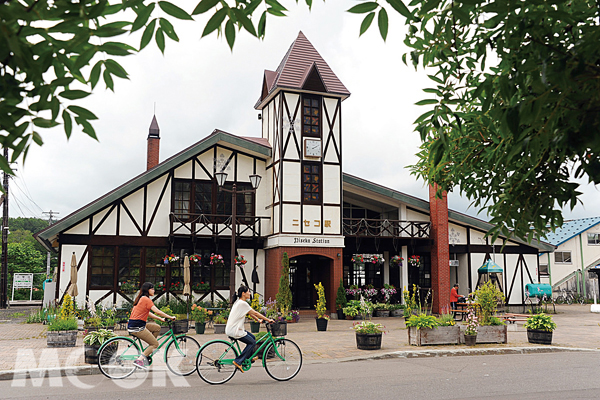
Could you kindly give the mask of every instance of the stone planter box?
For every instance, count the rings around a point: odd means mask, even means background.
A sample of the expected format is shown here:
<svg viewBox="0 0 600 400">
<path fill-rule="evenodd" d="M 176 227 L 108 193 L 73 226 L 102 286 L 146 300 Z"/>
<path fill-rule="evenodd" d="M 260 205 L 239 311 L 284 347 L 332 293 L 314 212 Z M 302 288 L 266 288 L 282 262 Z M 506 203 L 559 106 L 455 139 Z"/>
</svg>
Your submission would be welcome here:
<svg viewBox="0 0 600 400">
<path fill-rule="evenodd" d="M 217 323 L 213 324 L 214 328 L 214 333 L 217 334 L 225 334 L 225 330 L 226 324 L 215 324 Z"/>
<path fill-rule="evenodd" d="M 390 317 L 403 317 L 403 314 L 404 310 L 400 309 L 396 309 L 398 310 L 391 310 L 390 313 Z"/>
<path fill-rule="evenodd" d="M 432 329 L 426 328 L 417 329 L 416 327 L 408 327 L 408 338 L 409 344 L 418 346 L 429 345 L 459 344 L 460 340 L 460 327 L 455 325 L 456 326 L 441 326 Z"/>
<path fill-rule="evenodd" d="M 390 315 L 390 311 L 388 310 L 376 310 L 375 312 L 375 316 L 378 317 L 389 317 Z"/>
<path fill-rule="evenodd" d="M 476 344 L 495 343 L 507 343 L 507 325 L 499 325 L 495 326 L 477 326 L 477 337 Z M 465 327 L 460 325 L 461 332 L 460 337 L 460 343 L 464 343 L 464 333 Z"/>
<path fill-rule="evenodd" d="M 78 330 L 70 330 L 68 331 L 51 331 L 47 332 L 47 347 L 74 347 L 76 344 Z"/>
</svg>

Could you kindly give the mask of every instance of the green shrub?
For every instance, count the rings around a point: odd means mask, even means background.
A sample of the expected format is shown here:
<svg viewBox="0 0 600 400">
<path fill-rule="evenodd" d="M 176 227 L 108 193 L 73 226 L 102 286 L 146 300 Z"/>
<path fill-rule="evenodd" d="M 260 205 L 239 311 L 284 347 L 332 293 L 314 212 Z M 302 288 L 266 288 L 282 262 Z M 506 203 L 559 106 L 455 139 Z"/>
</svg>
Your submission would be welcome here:
<svg viewBox="0 0 600 400">
<path fill-rule="evenodd" d="M 74 318 L 66 318 L 68 319 L 60 318 L 54 318 L 48 326 L 48 331 L 58 331 L 73 330 L 77 330 L 77 320 Z"/>
<path fill-rule="evenodd" d="M 424 328 L 434 328 L 440 325 L 438 319 L 432 315 L 427 315 L 422 313 L 417 315 L 412 315 L 406 322 L 406 327 L 416 327 L 417 329 Z"/>
<path fill-rule="evenodd" d="M 453 314 L 449 313 L 442 313 L 438 318 L 439 325 L 442 326 L 454 326 L 456 323 Z"/>
<path fill-rule="evenodd" d="M 524 327 L 528 329 L 547 331 L 552 331 L 556 329 L 556 325 L 553 321 L 551 316 L 542 313 L 538 314 L 532 316 L 528 318 Z"/>
<path fill-rule="evenodd" d="M 505 322 L 501 319 L 495 316 L 491 316 L 488 321 L 489 322 L 488 325 L 493 326 L 505 325 Z"/>
<path fill-rule="evenodd" d="M 44 321 L 45 313 L 43 309 L 31 313 L 27 316 L 26 323 L 41 323 Z"/>
<path fill-rule="evenodd" d="M 89 332 L 83 339 L 84 344 L 91 345 L 102 345 L 105 341 L 109 339 L 118 336 L 112 331 L 107 330 L 103 329 L 99 329 L 101 330 Z"/>
<path fill-rule="evenodd" d="M 476 303 L 480 305 L 481 314 L 480 325 L 490 325 L 490 318 L 497 312 L 498 303 L 503 303 L 505 298 L 502 292 L 490 281 L 488 281 L 475 291 Z"/>
<path fill-rule="evenodd" d="M 336 301 L 336 305 L 337 309 L 343 309 L 347 304 L 346 290 L 344 289 L 343 282 L 343 277 L 342 279 L 341 277 L 339 286 L 337 292 Z"/>
</svg>

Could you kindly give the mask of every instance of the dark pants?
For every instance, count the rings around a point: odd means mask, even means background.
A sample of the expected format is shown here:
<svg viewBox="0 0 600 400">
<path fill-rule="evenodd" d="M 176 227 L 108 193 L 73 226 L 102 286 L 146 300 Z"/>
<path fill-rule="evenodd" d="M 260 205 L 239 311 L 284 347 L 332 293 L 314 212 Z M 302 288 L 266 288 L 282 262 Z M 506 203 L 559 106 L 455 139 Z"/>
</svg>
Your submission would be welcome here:
<svg viewBox="0 0 600 400">
<path fill-rule="evenodd" d="M 246 331 L 246 335 L 238 340 L 246 344 L 246 346 L 242 352 L 235 360 L 237 364 L 241 365 L 243 361 L 250 357 L 252 355 L 256 341 L 255 336 L 250 333 Z"/>
</svg>

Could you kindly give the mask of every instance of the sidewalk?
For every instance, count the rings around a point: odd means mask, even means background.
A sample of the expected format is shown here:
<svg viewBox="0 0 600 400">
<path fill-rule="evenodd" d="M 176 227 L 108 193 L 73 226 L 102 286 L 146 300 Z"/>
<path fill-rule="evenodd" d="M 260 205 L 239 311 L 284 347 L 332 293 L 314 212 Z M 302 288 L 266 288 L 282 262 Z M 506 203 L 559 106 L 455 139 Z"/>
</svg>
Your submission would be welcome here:
<svg viewBox="0 0 600 400">
<path fill-rule="evenodd" d="M 373 318 L 373 322 L 379 322 L 386 326 L 387 332 L 383 337 L 381 350 L 365 351 L 357 349 L 354 332 L 351 328 L 353 321 L 339 320 L 330 320 L 326 332 L 317 332 L 315 321 L 311 318 L 304 318 L 298 323 L 288 325 L 288 338 L 296 342 L 302 348 L 305 363 L 323 363 L 348 361 L 369 358 L 398 357 L 439 356 L 474 354 L 497 354 L 533 352 L 594 350 L 600 349 L 600 314 L 590 313 L 590 305 L 561 305 L 556 307 L 557 314 L 553 316 L 558 328 L 554 331 L 552 347 L 528 344 L 527 335 L 522 323 L 508 324 L 508 344 L 487 344 L 468 347 L 463 345 L 415 347 L 408 344 L 407 332 L 403 318 Z M 0 379 L 12 379 L 13 372 L 35 368 L 51 368 L 80 370 L 80 373 L 95 373 L 98 368 L 84 363 L 82 336 L 80 332 L 76 348 L 48 348 L 46 344 L 46 326 L 39 324 L 27 324 L 10 320 L 4 315 L 0 327 Z M 192 329 L 188 332 L 201 344 L 217 338 L 226 338 L 225 335 L 216 335 L 208 328 L 206 334 L 198 335 Z M 117 334 L 127 335 L 127 331 L 116 331 Z M 153 359 L 162 359 L 162 352 Z M 20 310 L 12 307 L 13 314 Z"/>
</svg>

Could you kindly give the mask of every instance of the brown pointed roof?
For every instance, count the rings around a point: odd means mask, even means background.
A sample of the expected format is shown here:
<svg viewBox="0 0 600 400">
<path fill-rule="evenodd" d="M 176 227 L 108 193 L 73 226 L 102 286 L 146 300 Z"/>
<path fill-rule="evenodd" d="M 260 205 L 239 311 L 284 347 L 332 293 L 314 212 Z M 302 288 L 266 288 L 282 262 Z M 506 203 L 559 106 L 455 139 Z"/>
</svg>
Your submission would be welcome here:
<svg viewBox="0 0 600 400">
<path fill-rule="evenodd" d="M 154 137 L 159 137 L 159 134 L 160 130 L 157 121 L 156 117 L 154 114 L 149 130 L 149 136 Z"/>
<path fill-rule="evenodd" d="M 322 82 L 326 93 L 341 95 L 345 98 L 351 94 L 301 31 L 298 36 L 289 49 L 275 72 L 266 70 L 263 81 L 263 86 L 261 96 L 255 107 L 258 109 L 263 101 L 278 88 L 298 89 L 313 90 L 306 86 L 308 76 L 314 77 L 318 76 Z"/>
</svg>

